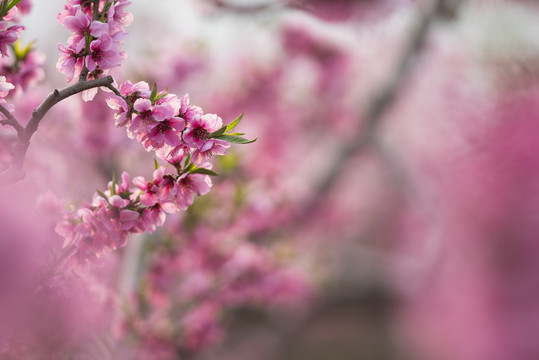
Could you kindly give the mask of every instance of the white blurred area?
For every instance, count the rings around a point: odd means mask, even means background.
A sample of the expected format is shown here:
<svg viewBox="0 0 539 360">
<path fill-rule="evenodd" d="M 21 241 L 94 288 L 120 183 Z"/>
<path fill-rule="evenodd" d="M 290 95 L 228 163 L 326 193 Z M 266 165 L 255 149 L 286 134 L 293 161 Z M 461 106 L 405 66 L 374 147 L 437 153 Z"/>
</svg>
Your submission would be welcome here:
<svg viewBox="0 0 539 360">
<path fill-rule="evenodd" d="M 238 56 L 238 51 L 251 57 L 271 59 L 277 54 L 274 41 L 270 35 L 281 19 L 278 13 L 268 13 L 238 17 L 212 11 L 213 7 L 201 0 L 133 0 L 130 9 L 134 17 L 134 22 L 126 28 L 129 35 L 124 41 L 123 48 L 129 56 L 121 69 L 130 74 L 138 73 L 142 62 L 137 60 L 144 59 L 147 65 L 149 57 L 158 61 L 161 49 L 169 49 L 173 52 L 190 51 L 186 44 L 193 44 L 194 38 L 197 45 L 211 50 L 215 57 L 219 58 L 222 66 L 226 66 L 227 58 Z M 34 0 L 32 12 L 23 18 L 23 25 L 27 26 L 22 36 L 23 44 L 34 40 L 36 48 L 48 57 L 45 67 L 47 81 L 55 86 L 61 87 L 65 86 L 65 76 L 56 71 L 56 63 L 58 56 L 57 43 L 66 43 L 70 33 L 57 22 L 57 15 L 63 8 L 67 0 Z M 253 52 L 253 46 L 258 49 Z M 117 79 L 122 82 L 127 79 Z"/>
<path fill-rule="evenodd" d="M 147 45 L 159 43 L 161 34 L 176 33 L 180 36 L 187 36 L 208 30 L 208 25 L 194 8 L 192 2 L 188 0 L 161 0 L 157 2 L 148 0 L 133 0 L 130 9 L 134 16 L 135 20 L 127 29 L 129 35 L 124 42 L 124 49 L 128 54 L 127 65 L 139 56 L 150 50 Z M 57 73 L 55 66 L 58 52 L 57 47 L 58 42 L 65 44 L 70 35 L 68 30 L 62 27 L 57 20 L 57 15 L 63 8 L 67 0 L 34 0 L 31 14 L 23 18 L 23 25 L 27 26 L 22 36 L 23 43 L 34 41 L 38 50 L 46 54 L 47 58 L 46 68 L 49 79 L 57 83 L 63 81 L 63 75 Z"/>
</svg>

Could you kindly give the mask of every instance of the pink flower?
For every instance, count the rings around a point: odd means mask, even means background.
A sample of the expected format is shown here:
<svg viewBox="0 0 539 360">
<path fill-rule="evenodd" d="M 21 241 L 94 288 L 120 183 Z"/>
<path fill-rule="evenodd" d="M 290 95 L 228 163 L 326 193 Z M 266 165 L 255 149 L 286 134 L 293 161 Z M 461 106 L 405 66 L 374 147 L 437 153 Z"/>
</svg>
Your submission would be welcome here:
<svg viewBox="0 0 539 360">
<path fill-rule="evenodd" d="M 207 302 L 192 308 L 181 321 L 182 330 L 182 345 L 191 351 L 199 350 L 214 344 L 220 340 L 222 336 L 222 331 L 218 325 L 219 311 L 219 305 Z"/>
<path fill-rule="evenodd" d="M 228 142 L 218 139 L 212 139 L 212 143 L 210 147 L 203 151 L 204 150 L 197 149 L 193 152 L 192 157 L 193 163 L 197 166 L 202 167 L 206 167 L 210 160 L 213 155 L 227 155 L 227 148 L 231 147 Z"/>
<path fill-rule="evenodd" d="M 181 166 L 182 161 L 185 159 L 190 152 L 190 148 L 182 143 L 181 145 L 174 147 L 166 145 L 156 151 L 158 157 L 171 164 L 175 166 Z"/>
<path fill-rule="evenodd" d="M 202 116 L 196 116 L 188 123 L 189 127 L 185 130 L 183 138 L 186 143 L 191 146 L 194 147 L 203 152 L 207 151 L 213 147 L 217 140 L 210 138 L 210 133 L 218 130 L 223 126 L 221 118 L 214 114 L 206 114 Z"/>
<path fill-rule="evenodd" d="M 126 101 L 122 98 L 118 96 L 114 95 L 114 96 L 107 98 L 106 101 L 107 105 L 112 109 L 117 111 L 114 113 L 115 124 L 117 127 L 121 127 L 125 125 L 130 121 L 131 117 L 131 112 L 129 107 Z"/>
<path fill-rule="evenodd" d="M 92 72 L 98 67 L 102 70 L 110 69 L 120 65 L 123 59 L 122 53 L 117 49 L 110 36 L 106 35 L 101 37 L 98 39 L 91 42 L 90 47 L 91 54 L 85 57 L 86 65 L 89 71 Z"/>
<path fill-rule="evenodd" d="M 180 209 L 185 210 L 193 204 L 195 194 L 199 196 L 203 195 L 209 192 L 212 185 L 211 179 L 208 175 L 194 174 L 183 174 L 177 181 L 178 186 L 175 201 Z"/>
<path fill-rule="evenodd" d="M 32 4 L 30 0 L 23 0 L 16 5 L 16 6 L 20 13 L 24 15 L 28 14 L 30 11 L 32 7 Z"/>
<path fill-rule="evenodd" d="M 137 111 L 137 115 L 133 119 L 129 128 L 129 134 L 132 138 L 136 136 L 139 141 L 148 133 L 148 126 L 167 119 L 174 117 L 175 113 L 176 113 L 174 107 L 169 104 L 157 104 L 153 105 L 149 99 L 140 99 L 135 100 L 133 108 Z"/>
<path fill-rule="evenodd" d="M 173 147 L 177 147 L 182 143 L 181 136 L 181 132 L 185 127 L 185 121 L 181 118 L 174 117 L 163 121 L 151 124 L 147 126 L 148 133 L 141 138 L 141 142 L 147 150 L 156 149 L 160 149 L 166 144 Z"/>
<path fill-rule="evenodd" d="M 0 59 L 0 73 L 4 73 L 10 82 L 13 83 L 19 94 L 43 79 L 45 75 L 43 68 L 45 61 L 45 55 L 32 49 L 23 59 L 14 61 L 10 58 L 4 58 Z"/>
<path fill-rule="evenodd" d="M 19 25 L 15 25 L 8 28 L 8 24 L 4 21 L 0 21 L 0 54 L 3 56 L 8 56 L 8 45 L 12 44 L 19 38 L 21 30 L 25 29 L 24 26 Z"/>
<path fill-rule="evenodd" d="M 113 18 L 114 22 L 118 23 L 124 26 L 127 26 L 131 24 L 133 20 L 133 15 L 129 12 L 126 10 L 127 6 L 131 4 L 131 2 L 127 0 L 120 0 L 115 4 L 114 9 L 114 14 Z"/>
<path fill-rule="evenodd" d="M 97 21 L 92 21 L 91 16 L 82 11 L 79 6 L 75 6 L 75 15 L 70 15 L 63 18 L 63 25 L 69 30 L 73 32 L 72 36 L 68 40 L 68 47 L 72 49 L 76 53 L 78 53 L 86 47 L 86 36 L 87 34 L 97 38 L 106 34 L 108 34 L 108 24 Z"/>
<path fill-rule="evenodd" d="M 74 77 L 79 75 L 82 69 L 83 65 L 83 57 L 77 57 L 75 53 L 70 49 L 61 44 L 58 44 L 58 48 L 60 52 L 60 56 L 57 62 L 56 67 L 58 71 L 67 75 L 68 75 L 67 81 L 70 82 Z"/>
<path fill-rule="evenodd" d="M 5 108 L 11 112 L 16 108 L 11 104 L 8 104 L 4 99 L 8 94 L 10 90 L 14 89 L 14 85 L 6 81 L 6 77 L 4 76 L 0 76 L 0 104 L 4 106 Z M 5 118 L 3 114 L 0 117 L 1 118 Z"/>
<path fill-rule="evenodd" d="M 14 85 L 8 82 L 5 76 L 0 76 L 0 98 L 5 98 L 8 94 L 10 90 L 14 89 Z"/>
<path fill-rule="evenodd" d="M 197 106 L 191 105 L 190 106 L 190 102 L 189 95 L 187 94 L 180 99 L 181 103 L 181 107 L 180 110 L 179 115 L 186 120 L 186 123 L 190 123 L 195 117 L 199 117 L 203 116 L 203 112 L 201 108 Z"/>
<path fill-rule="evenodd" d="M 165 174 L 165 167 L 160 167 L 153 172 L 153 182 L 146 182 L 143 177 L 135 177 L 133 180 L 134 185 L 143 191 L 140 195 L 140 200 L 143 205 L 148 207 L 156 205 L 158 203 L 165 203 L 170 200 L 170 196 L 174 196 L 177 190 L 174 178 L 170 175 Z"/>
<path fill-rule="evenodd" d="M 113 95 L 106 100 L 109 107 L 117 111 L 114 115 L 116 122 L 116 126 L 121 127 L 125 125 L 130 125 L 133 109 L 128 104 L 124 98 L 116 95 Z M 146 82 L 140 82 L 133 84 L 128 81 L 119 86 L 119 92 L 133 104 L 138 98 L 148 98 L 151 92 L 149 86 Z"/>
</svg>

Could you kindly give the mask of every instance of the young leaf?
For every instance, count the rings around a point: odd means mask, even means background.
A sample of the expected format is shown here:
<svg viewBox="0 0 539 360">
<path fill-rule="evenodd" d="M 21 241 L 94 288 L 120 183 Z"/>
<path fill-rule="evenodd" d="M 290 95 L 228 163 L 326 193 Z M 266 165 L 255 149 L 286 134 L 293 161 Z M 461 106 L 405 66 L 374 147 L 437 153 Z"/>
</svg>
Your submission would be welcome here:
<svg viewBox="0 0 539 360">
<path fill-rule="evenodd" d="M 155 157 L 154 160 L 154 167 L 156 171 L 159 167 L 159 165 Z"/>
<path fill-rule="evenodd" d="M 168 91 L 168 86 L 167 89 L 161 93 L 157 95 L 153 101 L 156 102 L 163 98 L 167 95 Z"/>
<path fill-rule="evenodd" d="M 26 47 L 22 48 L 21 43 L 19 39 L 18 38 L 12 46 L 13 51 L 17 61 L 23 61 L 31 50 L 33 45 L 33 42 L 29 43 Z"/>
<path fill-rule="evenodd" d="M 155 103 L 155 99 L 157 95 L 157 87 L 156 83 L 154 83 L 151 94 L 150 95 L 150 100 L 152 103 L 153 104 Z"/>
<path fill-rule="evenodd" d="M 100 196 L 106 200 L 108 201 L 108 199 L 107 195 L 103 192 L 99 190 L 96 190 L 96 191 L 98 194 Z"/>
<path fill-rule="evenodd" d="M 113 173 L 112 178 L 112 185 L 110 191 L 112 196 L 116 195 L 116 187 L 117 183 L 115 173 Z"/>
<path fill-rule="evenodd" d="M 249 140 L 239 136 L 231 135 L 222 135 L 217 138 L 231 143 L 242 144 L 246 144 L 255 142 L 258 139 Z"/>
<path fill-rule="evenodd" d="M 197 168 L 191 171 L 190 170 L 190 174 L 200 174 L 214 176 L 218 176 L 218 173 L 215 172 L 211 170 L 204 168 Z"/>
<path fill-rule="evenodd" d="M 226 126 L 226 130 L 227 132 L 233 130 L 241 121 L 243 117 L 243 113 L 233 121 Z"/>
<path fill-rule="evenodd" d="M 22 1 L 23 0 L 12 0 L 7 7 L 6 11 L 7 10 L 8 11 Z"/>
<path fill-rule="evenodd" d="M 216 131 L 212 133 L 210 133 L 210 138 L 216 138 L 224 134 L 227 129 L 227 124 Z"/>
<path fill-rule="evenodd" d="M 189 174 L 192 170 L 196 169 L 196 166 L 195 165 L 191 163 L 192 164 L 190 164 L 185 168 L 184 172 L 188 172 Z"/>
</svg>

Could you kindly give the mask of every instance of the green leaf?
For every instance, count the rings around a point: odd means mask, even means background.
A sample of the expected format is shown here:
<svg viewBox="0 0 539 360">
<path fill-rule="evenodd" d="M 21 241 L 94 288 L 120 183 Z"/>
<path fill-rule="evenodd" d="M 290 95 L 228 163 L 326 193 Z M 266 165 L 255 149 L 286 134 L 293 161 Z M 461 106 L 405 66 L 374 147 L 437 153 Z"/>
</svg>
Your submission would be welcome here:
<svg viewBox="0 0 539 360">
<path fill-rule="evenodd" d="M 246 144 L 255 142 L 258 139 L 249 140 L 239 136 L 231 135 L 222 135 L 217 138 L 231 143 L 242 144 Z"/>
<path fill-rule="evenodd" d="M 168 86 L 167 89 L 161 93 L 156 96 L 154 100 L 154 102 L 156 102 L 165 97 L 168 93 Z"/>
<path fill-rule="evenodd" d="M 7 11 L 8 11 L 22 1 L 23 0 L 12 0 L 7 7 Z"/>
<path fill-rule="evenodd" d="M 200 174 L 214 176 L 218 176 L 219 174 L 211 170 L 204 168 L 197 168 L 191 171 L 190 170 L 190 174 Z"/>
<path fill-rule="evenodd" d="M 107 1 L 102 12 L 104 14 L 108 12 L 112 4 L 112 2 L 109 2 Z"/>
<path fill-rule="evenodd" d="M 115 173 L 113 173 L 112 178 L 112 185 L 110 191 L 112 196 L 116 195 L 116 187 L 117 183 Z"/>
<path fill-rule="evenodd" d="M 188 172 L 189 174 L 192 170 L 196 169 L 196 166 L 195 165 L 191 163 L 192 164 L 190 164 L 185 168 L 184 172 Z"/>
<path fill-rule="evenodd" d="M 19 39 L 18 38 L 12 46 L 13 51 L 18 62 L 19 61 L 23 61 L 32 49 L 33 45 L 33 42 L 29 43 L 26 47 L 22 48 L 21 43 Z"/>
<path fill-rule="evenodd" d="M 154 160 L 154 167 L 156 171 L 159 167 L 159 165 L 155 157 Z"/>
<path fill-rule="evenodd" d="M 108 199 L 107 195 L 103 192 L 99 190 L 96 190 L 96 191 L 99 195 L 100 196 L 106 200 L 108 201 Z"/>
<path fill-rule="evenodd" d="M 232 130 L 240 123 L 242 119 L 244 114 L 242 113 L 233 121 L 226 126 L 226 130 L 227 132 Z"/>
<path fill-rule="evenodd" d="M 184 163 L 184 168 L 188 167 L 187 166 L 190 162 L 191 158 L 191 154 L 189 152 L 187 156 L 187 157 Z"/>
<path fill-rule="evenodd" d="M 151 101 L 153 105 L 155 102 L 155 98 L 157 95 L 157 91 L 158 91 L 156 83 L 154 83 L 150 97 L 150 101 Z"/>
<path fill-rule="evenodd" d="M 225 125 L 218 130 L 212 133 L 210 133 L 210 138 L 215 138 L 224 134 L 227 129 L 227 125 Z"/>
</svg>

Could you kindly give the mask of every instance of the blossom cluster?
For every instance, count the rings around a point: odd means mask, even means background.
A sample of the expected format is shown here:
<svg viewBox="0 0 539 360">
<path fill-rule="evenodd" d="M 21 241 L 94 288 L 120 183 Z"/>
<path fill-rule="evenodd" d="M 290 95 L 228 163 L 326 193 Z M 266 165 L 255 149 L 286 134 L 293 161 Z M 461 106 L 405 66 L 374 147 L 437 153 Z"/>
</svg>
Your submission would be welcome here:
<svg viewBox="0 0 539 360">
<path fill-rule="evenodd" d="M 10 1 L 2 0 L 0 3 L 0 56 L 8 56 L 8 46 L 12 44 L 20 37 L 20 33 L 25 27 L 21 25 L 15 25 L 9 26 L 8 21 L 12 21 L 16 20 L 16 15 L 17 7 L 12 5 Z M 8 7 L 13 6 L 10 8 Z"/>
<path fill-rule="evenodd" d="M 159 158 L 177 167 L 181 167 L 181 162 L 188 157 L 193 160 L 193 165 L 211 169 L 210 159 L 212 155 L 225 155 L 230 142 L 239 143 L 248 143 L 249 141 L 241 137 L 242 133 L 230 133 L 241 120 L 241 116 L 229 125 L 224 126 L 221 118 L 215 114 L 205 114 L 200 107 L 190 104 L 189 96 L 185 95 L 180 98 L 173 94 L 168 94 L 167 91 L 158 92 L 156 85 L 151 89 L 145 81 L 134 84 L 128 81 L 120 86 L 118 94 L 113 96 L 107 100 L 109 107 L 116 110 L 115 117 L 117 126 L 121 127 L 125 126 L 129 137 L 137 139 L 148 151 L 155 150 Z"/>
<path fill-rule="evenodd" d="M 211 170 L 212 166 L 210 160 L 213 155 L 225 155 L 230 142 L 245 143 L 250 142 L 240 136 L 244 134 L 230 133 L 241 120 L 241 116 L 229 124 L 223 126 L 221 118 L 214 114 L 204 114 L 201 108 L 190 104 L 187 94 L 180 99 L 176 95 L 158 91 L 156 84 L 151 91 L 148 84 L 144 82 L 133 84 L 128 81 L 121 86 L 116 94 L 107 99 L 108 105 L 115 110 L 116 126 L 126 126 L 128 136 L 137 139 L 147 151 L 155 151 L 157 156 L 169 163 L 173 172 L 167 172 L 167 167 L 157 165 L 151 181 L 139 176 L 132 179 L 132 188 L 129 173 L 123 172 L 120 184 L 114 180 L 109 183 L 106 192 L 98 191 L 94 196 L 92 203 L 72 213 L 66 213 L 65 220 L 59 223 L 56 230 L 65 240 L 63 245 L 67 252 L 72 252 L 69 258 L 74 260 L 75 269 L 87 269 L 91 259 L 125 245 L 129 234 L 151 232 L 164 223 L 167 214 L 186 209 L 193 204 L 195 195 L 203 195 L 209 192 L 212 185 L 210 176 L 218 175 Z"/>
<path fill-rule="evenodd" d="M 44 54 L 35 50 L 31 44 L 24 47 L 20 44 L 18 40 L 11 46 L 12 50 L 13 56 L 0 58 L 0 73 L 6 76 L 9 81 L 15 86 L 15 94 L 20 94 L 24 91 L 38 82 L 44 79 L 45 75 L 43 68 L 45 62 L 45 58 Z"/>
<path fill-rule="evenodd" d="M 214 345 L 222 339 L 224 333 L 222 319 L 226 313 L 240 308 L 285 307 L 305 306 L 310 294 L 307 279 L 293 267 L 283 266 L 269 250 L 247 242 L 240 233 L 228 228 L 227 235 L 232 230 L 233 236 L 223 237 L 222 233 L 205 227 L 199 227 L 189 241 L 179 242 L 173 250 L 162 249 L 153 254 L 149 271 L 145 275 L 143 281 L 145 285 L 132 305 L 132 312 L 145 308 L 145 314 L 137 316 L 133 313 L 126 318 L 126 328 L 139 338 L 149 352 L 172 352 L 178 349 L 187 354 L 193 354 Z"/>
<path fill-rule="evenodd" d="M 57 69 L 68 76 L 68 82 L 82 74 L 86 80 L 86 74 L 82 72 L 88 70 L 88 78 L 98 78 L 107 73 L 109 69 L 119 66 L 126 57 L 125 52 L 119 50 L 123 40 L 127 34 L 123 28 L 132 22 L 132 16 L 125 8 L 131 3 L 127 0 L 103 1 L 96 2 L 87 0 L 72 0 L 65 5 L 64 10 L 58 16 L 58 21 L 73 33 L 67 42 L 67 47 L 60 43 L 58 46 L 60 54 L 57 64 Z M 93 9 L 98 4 L 99 8 Z"/>
<path fill-rule="evenodd" d="M 59 222 L 56 227 L 56 232 L 65 238 L 63 246 L 70 254 L 69 259 L 73 260 L 74 269 L 83 271 L 88 268 L 91 259 L 98 258 L 107 253 L 125 245 L 129 234 L 152 232 L 159 226 L 163 225 L 167 213 L 173 213 L 186 208 L 193 203 L 195 194 L 203 195 L 210 191 L 211 181 L 208 175 L 186 173 L 179 175 L 166 174 L 164 167 L 160 167 L 153 173 L 153 180 L 148 182 L 142 177 L 137 177 L 131 182 L 135 185 L 132 189 L 129 173 L 123 172 L 120 183 L 111 180 L 108 185 L 108 189 L 104 192 L 99 191 L 94 195 L 92 203 L 74 212 L 66 212 L 64 221 Z"/>
<path fill-rule="evenodd" d="M 19 1 L 17 0 L 2 0 L 0 3 L 0 73 L 17 89 L 16 92 L 19 93 L 35 83 L 43 79 L 44 75 L 42 67 L 44 63 L 44 55 L 34 50 L 32 44 L 22 47 L 19 39 L 22 31 L 26 27 L 16 24 L 10 26 L 9 22 L 16 23 L 20 21 L 20 15 L 25 15 L 30 11 L 32 3 L 28 0 Z"/>
</svg>

